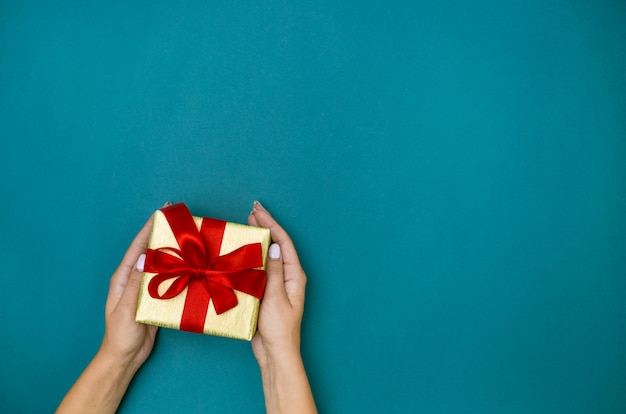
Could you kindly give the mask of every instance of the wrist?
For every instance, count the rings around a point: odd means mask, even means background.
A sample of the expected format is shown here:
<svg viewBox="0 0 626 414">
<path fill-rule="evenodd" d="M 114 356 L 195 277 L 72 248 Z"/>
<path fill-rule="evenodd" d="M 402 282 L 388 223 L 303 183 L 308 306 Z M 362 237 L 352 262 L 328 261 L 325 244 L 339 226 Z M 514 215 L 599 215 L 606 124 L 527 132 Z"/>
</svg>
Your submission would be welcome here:
<svg viewBox="0 0 626 414">
<path fill-rule="evenodd" d="M 117 353 L 109 348 L 103 343 L 101 347 L 94 358 L 94 362 L 111 374 L 116 380 L 121 381 L 128 384 L 140 367 L 140 365 L 136 364 L 132 355 L 128 355 Z"/>
<path fill-rule="evenodd" d="M 289 348 L 281 348 L 280 350 L 271 352 L 266 352 L 265 356 L 262 361 L 258 361 L 261 371 L 274 371 L 288 367 L 292 367 L 301 364 L 302 358 L 298 347 L 291 347 Z"/>
<path fill-rule="evenodd" d="M 266 369 L 275 368 L 285 361 L 291 361 L 295 359 L 300 359 L 300 341 L 298 336 L 287 338 L 284 337 L 280 339 L 271 341 L 264 338 L 260 339 L 256 349 L 253 345 L 255 352 L 255 356 L 259 365 L 261 370 Z"/>
<path fill-rule="evenodd" d="M 297 412 L 302 413 L 316 413 L 315 405 L 305 370 L 304 365 L 299 349 L 291 349 L 281 353 L 269 355 L 264 364 L 259 364 L 261 369 L 261 375 L 266 405 L 266 412 L 274 414 L 291 413 Z"/>
<path fill-rule="evenodd" d="M 107 331 L 105 334 L 98 353 L 111 367 L 133 375 L 139 370 L 145 359 L 138 359 L 139 348 L 133 344 L 129 345 L 124 343 L 117 338 L 110 338 Z"/>
<path fill-rule="evenodd" d="M 56 412 L 59 414 L 80 412 L 85 413 L 115 413 L 135 372 L 131 365 L 122 363 L 101 348 L 96 354 L 90 363 L 61 403 Z"/>
</svg>

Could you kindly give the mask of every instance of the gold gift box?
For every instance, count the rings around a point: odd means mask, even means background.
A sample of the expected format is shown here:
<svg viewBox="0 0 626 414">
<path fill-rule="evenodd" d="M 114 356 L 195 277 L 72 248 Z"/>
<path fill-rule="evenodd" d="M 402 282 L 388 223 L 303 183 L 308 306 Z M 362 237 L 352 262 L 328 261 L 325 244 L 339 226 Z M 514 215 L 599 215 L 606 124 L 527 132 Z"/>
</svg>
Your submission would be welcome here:
<svg viewBox="0 0 626 414">
<path fill-rule="evenodd" d="M 247 340 L 251 340 L 257 327 L 260 300 L 255 297 L 234 289 L 238 302 L 237 306 L 219 315 L 215 311 L 212 300 L 210 301 L 203 329 L 204 334 Z M 187 288 L 179 295 L 170 299 L 155 299 L 148 292 L 148 284 L 155 273 L 144 272 L 138 302 L 136 321 L 142 323 L 175 329 L 179 329 L 187 292 Z M 270 234 L 268 229 L 227 222 L 225 228 L 220 251 L 220 256 L 227 254 L 247 244 L 261 243 L 263 260 L 263 270 L 265 270 L 267 251 L 270 244 Z M 148 245 L 149 249 L 157 249 L 167 247 L 180 248 L 163 212 L 159 210 L 154 214 L 152 230 Z M 199 230 L 203 218 L 193 216 L 194 222 Z M 163 290 L 168 288 L 170 283 L 164 283 Z"/>
</svg>

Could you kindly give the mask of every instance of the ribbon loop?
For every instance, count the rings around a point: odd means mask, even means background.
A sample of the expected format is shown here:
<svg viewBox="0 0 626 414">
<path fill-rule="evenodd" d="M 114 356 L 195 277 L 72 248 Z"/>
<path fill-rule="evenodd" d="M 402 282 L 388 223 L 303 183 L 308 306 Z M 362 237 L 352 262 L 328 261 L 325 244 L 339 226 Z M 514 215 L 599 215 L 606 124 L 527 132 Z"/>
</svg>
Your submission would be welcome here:
<svg viewBox="0 0 626 414">
<path fill-rule="evenodd" d="M 147 250 L 144 271 L 155 274 L 148 284 L 148 293 L 155 299 L 171 299 L 179 295 L 187 288 L 187 292 L 180 329 L 202 333 L 210 299 L 218 315 L 235 307 L 238 303 L 234 289 L 261 299 L 264 293 L 266 278 L 265 271 L 259 269 L 263 264 L 261 243 L 247 244 L 227 254 L 219 256 L 226 222 L 219 220 L 203 218 L 199 231 L 190 212 L 184 204 L 180 203 L 161 209 L 180 248 L 168 247 Z"/>
</svg>

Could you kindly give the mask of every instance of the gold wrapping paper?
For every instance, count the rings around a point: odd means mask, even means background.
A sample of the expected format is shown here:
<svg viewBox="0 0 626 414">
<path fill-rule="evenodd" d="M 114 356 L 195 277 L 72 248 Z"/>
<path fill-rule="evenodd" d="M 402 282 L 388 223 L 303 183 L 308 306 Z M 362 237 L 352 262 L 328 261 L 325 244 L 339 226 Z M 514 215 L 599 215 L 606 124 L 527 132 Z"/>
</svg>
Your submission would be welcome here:
<svg viewBox="0 0 626 414">
<path fill-rule="evenodd" d="M 257 325 L 260 300 L 248 294 L 235 290 L 239 305 L 219 315 L 216 314 L 211 299 L 204 325 L 204 333 L 206 334 L 247 340 L 251 340 L 256 330 Z M 155 274 L 144 272 L 142 280 L 142 286 L 139 294 L 136 321 L 147 324 L 176 329 L 180 329 L 180 322 L 186 297 L 187 289 L 177 296 L 171 299 L 156 299 L 151 297 L 147 289 L 148 284 Z M 270 243 L 270 234 L 268 229 L 227 222 L 220 250 L 220 255 L 224 255 L 244 245 L 254 243 L 261 243 L 263 255 L 263 269 L 265 269 L 267 251 Z M 166 218 L 159 209 L 155 214 L 148 248 L 155 249 L 166 247 L 180 248 Z M 199 230 L 202 221 L 202 217 L 193 217 Z M 166 290 L 173 281 L 165 284 L 160 290 Z"/>
</svg>

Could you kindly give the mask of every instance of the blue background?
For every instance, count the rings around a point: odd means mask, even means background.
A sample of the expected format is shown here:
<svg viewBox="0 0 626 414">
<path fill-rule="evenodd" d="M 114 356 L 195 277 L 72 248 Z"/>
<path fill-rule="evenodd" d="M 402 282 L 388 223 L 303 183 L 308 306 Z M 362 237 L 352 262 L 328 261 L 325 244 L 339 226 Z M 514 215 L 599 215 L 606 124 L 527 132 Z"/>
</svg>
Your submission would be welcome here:
<svg viewBox="0 0 626 414">
<path fill-rule="evenodd" d="M 321 413 L 556 413 L 626 413 L 626 4 L 622 1 L 452 1 L 440 2 L 124 2 L 3 2 L 0 6 L 0 255 L 2 282 L 0 349 L 0 410 L 9 413 L 52 412 L 98 348 L 104 330 L 103 311 L 109 279 L 132 238 L 150 214 L 168 200 L 186 202 L 194 213 L 245 223 L 253 199 L 260 199 L 292 235 L 309 277 L 303 333 L 303 355 Z M 162 330 L 152 356 L 132 383 L 120 412 L 262 412 L 264 408 L 259 371 L 247 342 Z"/>
</svg>

